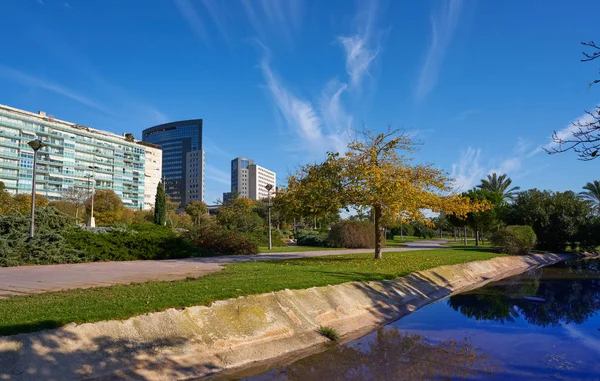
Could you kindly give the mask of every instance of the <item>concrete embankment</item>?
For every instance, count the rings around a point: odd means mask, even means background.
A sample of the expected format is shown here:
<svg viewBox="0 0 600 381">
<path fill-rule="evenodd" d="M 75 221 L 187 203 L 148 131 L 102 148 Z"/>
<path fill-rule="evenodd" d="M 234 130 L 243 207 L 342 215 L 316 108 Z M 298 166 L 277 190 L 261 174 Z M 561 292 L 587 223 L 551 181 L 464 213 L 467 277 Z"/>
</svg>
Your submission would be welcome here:
<svg viewBox="0 0 600 381">
<path fill-rule="evenodd" d="M 325 343 L 326 339 L 316 332 L 320 325 L 335 327 L 343 336 L 366 330 L 394 320 L 445 296 L 477 287 L 487 282 L 518 274 L 531 269 L 570 259 L 574 256 L 546 254 L 517 257 L 503 257 L 451 266 L 444 266 L 389 281 L 375 282 L 355 282 L 303 290 L 288 290 L 215 302 L 209 306 L 191 307 L 179 310 L 174 309 L 138 316 L 122 321 L 109 321 L 79 325 L 73 324 L 57 329 L 28 334 L 0 337 L 0 380 L 68 380 L 72 379 L 125 380 L 137 379 L 168 380 L 197 378 L 263 361 L 272 360 Z"/>
</svg>

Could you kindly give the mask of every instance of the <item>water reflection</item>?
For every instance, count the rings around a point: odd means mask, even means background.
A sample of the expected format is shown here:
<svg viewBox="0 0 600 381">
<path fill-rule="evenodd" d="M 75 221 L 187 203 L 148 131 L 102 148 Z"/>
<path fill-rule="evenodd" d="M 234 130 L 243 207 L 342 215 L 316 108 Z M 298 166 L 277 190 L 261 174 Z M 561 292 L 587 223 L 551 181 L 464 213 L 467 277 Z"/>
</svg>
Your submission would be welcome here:
<svg viewBox="0 0 600 381">
<path fill-rule="evenodd" d="M 516 318 L 521 317 L 531 324 L 544 327 L 549 325 L 556 326 L 573 323 L 581 324 L 594 315 L 600 310 L 600 260 L 585 260 L 566 263 L 558 266 L 541 269 L 502 281 L 474 291 L 450 297 L 447 304 L 465 316 L 478 320 L 491 320 L 503 323 L 508 322 L 514 322 Z"/>
<path fill-rule="evenodd" d="M 412 380 L 431 379 L 508 380 L 600 380 L 600 315 L 600 260 L 584 260 L 564 263 L 495 282 L 474 291 L 450 297 L 419 310 L 381 329 L 355 341 L 297 361 L 285 367 L 273 369 L 249 380 Z"/>
<path fill-rule="evenodd" d="M 461 379 L 477 375 L 491 375 L 495 369 L 489 358 L 466 339 L 462 341 L 448 340 L 437 342 L 431 342 L 416 334 L 405 335 L 397 328 L 379 329 L 375 335 L 370 335 L 370 340 L 366 342 L 356 342 L 352 345 L 343 345 L 329 351 L 302 359 L 286 367 L 272 370 L 260 376 L 248 378 L 248 380 L 345 380 L 356 381 L 360 380 L 439 379 Z"/>
</svg>

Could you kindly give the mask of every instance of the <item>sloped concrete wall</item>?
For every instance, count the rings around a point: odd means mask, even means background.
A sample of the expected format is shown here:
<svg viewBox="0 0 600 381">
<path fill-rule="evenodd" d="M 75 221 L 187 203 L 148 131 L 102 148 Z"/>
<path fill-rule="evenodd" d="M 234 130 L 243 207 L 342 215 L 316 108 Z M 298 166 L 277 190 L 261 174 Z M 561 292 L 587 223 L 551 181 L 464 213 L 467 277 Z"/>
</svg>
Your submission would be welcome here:
<svg viewBox="0 0 600 381">
<path fill-rule="evenodd" d="M 135 379 L 170 380 L 195 378 L 248 365 L 256 362 L 274 359 L 327 342 L 316 331 L 321 324 L 334 327 L 343 335 L 365 330 L 392 321 L 445 296 L 479 286 L 484 283 L 520 273 L 527 270 L 572 258 L 572 256 L 547 254 L 518 257 L 502 257 L 489 260 L 436 268 L 389 281 L 375 282 L 355 282 L 332 286 L 310 288 L 305 290 L 288 290 L 215 302 L 207 307 L 193 307 L 148 314 L 121 321 L 109 321 L 78 325 L 72 324 L 59 329 L 5 337 L 0 337 L 0 380 L 55 380 L 88 379 L 128 380 Z"/>
</svg>

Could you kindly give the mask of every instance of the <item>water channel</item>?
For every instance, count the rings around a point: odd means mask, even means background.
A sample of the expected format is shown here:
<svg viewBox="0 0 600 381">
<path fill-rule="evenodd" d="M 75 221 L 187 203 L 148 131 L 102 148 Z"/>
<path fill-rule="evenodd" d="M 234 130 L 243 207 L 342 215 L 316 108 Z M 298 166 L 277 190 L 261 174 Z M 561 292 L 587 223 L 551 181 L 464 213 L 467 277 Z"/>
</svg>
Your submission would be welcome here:
<svg viewBox="0 0 600 381">
<path fill-rule="evenodd" d="M 342 345 L 334 345 L 322 352 L 297 360 L 286 366 L 273 368 L 261 374 L 245 374 L 243 379 L 248 381 L 293 380 L 416 380 L 424 379 L 511 380 L 527 379 L 544 380 L 600 380 L 600 259 L 565 262 L 495 282 L 478 289 L 441 300 L 359 339 Z"/>
</svg>

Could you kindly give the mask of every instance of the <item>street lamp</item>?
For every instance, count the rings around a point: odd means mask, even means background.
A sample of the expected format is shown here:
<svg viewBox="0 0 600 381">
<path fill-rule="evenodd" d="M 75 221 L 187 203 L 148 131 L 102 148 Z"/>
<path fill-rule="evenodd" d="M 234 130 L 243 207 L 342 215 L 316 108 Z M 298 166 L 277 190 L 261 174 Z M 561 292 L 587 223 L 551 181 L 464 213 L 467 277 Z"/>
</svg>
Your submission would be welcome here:
<svg viewBox="0 0 600 381">
<path fill-rule="evenodd" d="M 32 190 L 31 212 L 30 231 L 29 237 L 32 238 L 34 237 L 35 221 L 35 198 L 36 176 L 37 153 L 39 149 L 46 146 L 41 140 L 36 139 L 27 143 L 34 151 L 33 169 Z"/>
<path fill-rule="evenodd" d="M 270 193 L 273 186 L 274 185 L 268 184 L 264 187 L 267 189 L 268 193 L 268 249 L 270 250 L 272 249 L 271 228 L 271 204 Z"/>
<path fill-rule="evenodd" d="M 95 228 L 94 208 L 94 204 L 95 182 L 95 172 L 96 166 L 89 166 L 88 168 L 92 169 L 92 174 L 88 174 L 86 177 L 88 178 L 88 194 L 90 191 L 90 180 L 94 178 L 94 183 L 92 188 L 91 199 L 91 210 L 90 217 L 88 223 L 88 227 L 93 228 Z"/>
</svg>

